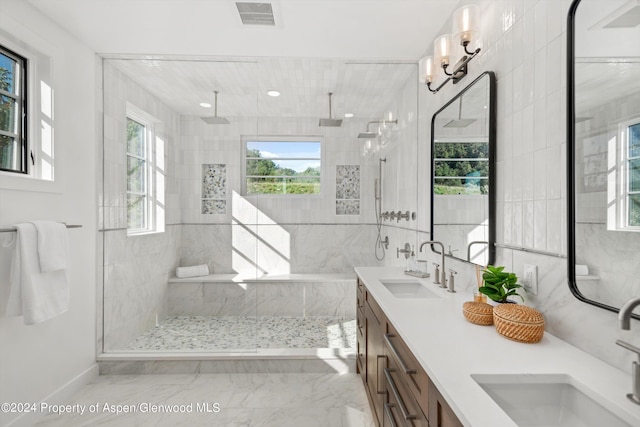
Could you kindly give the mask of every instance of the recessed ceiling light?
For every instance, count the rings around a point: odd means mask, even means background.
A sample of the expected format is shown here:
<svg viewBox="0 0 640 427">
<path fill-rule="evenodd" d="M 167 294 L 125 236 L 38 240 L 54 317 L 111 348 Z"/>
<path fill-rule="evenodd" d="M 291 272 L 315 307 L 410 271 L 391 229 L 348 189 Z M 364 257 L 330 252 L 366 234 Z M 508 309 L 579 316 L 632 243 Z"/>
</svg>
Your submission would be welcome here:
<svg viewBox="0 0 640 427">
<path fill-rule="evenodd" d="M 203 102 L 199 104 L 201 107 L 206 108 L 210 108 L 213 106 L 209 103 Z"/>
<path fill-rule="evenodd" d="M 276 90 L 268 90 L 266 94 L 272 97 L 276 97 L 280 96 L 280 92 Z"/>
<path fill-rule="evenodd" d="M 354 113 L 345 113 L 344 116 L 346 118 L 350 118 L 354 117 Z"/>
</svg>

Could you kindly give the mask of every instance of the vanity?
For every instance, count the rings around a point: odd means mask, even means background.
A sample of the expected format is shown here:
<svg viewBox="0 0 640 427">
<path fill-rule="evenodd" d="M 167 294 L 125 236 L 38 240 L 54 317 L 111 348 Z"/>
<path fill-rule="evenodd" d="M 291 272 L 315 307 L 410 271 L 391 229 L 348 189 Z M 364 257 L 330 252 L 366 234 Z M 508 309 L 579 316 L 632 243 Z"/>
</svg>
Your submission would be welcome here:
<svg viewBox="0 0 640 427">
<path fill-rule="evenodd" d="M 383 267 L 357 267 L 357 369 L 365 386 L 374 418 L 377 426 L 474 426 L 560 425 L 544 419 L 542 424 L 532 423 L 532 417 L 568 416 L 556 412 L 573 412 L 587 420 L 572 420 L 573 425 L 594 420 L 607 427 L 640 425 L 640 407 L 625 399 L 631 385 L 627 374 L 547 333 L 539 344 L 526 344 L 510 341 L 499 335 L 492 326 L 477 326 L 465 320 L 462 313 L 462 303 L 473 299 L 471 293 L 462 291 L 452 294 L 432 283 L 431 279 L 417 279 L 404 275 L 401 268 Z"/>
</svg>

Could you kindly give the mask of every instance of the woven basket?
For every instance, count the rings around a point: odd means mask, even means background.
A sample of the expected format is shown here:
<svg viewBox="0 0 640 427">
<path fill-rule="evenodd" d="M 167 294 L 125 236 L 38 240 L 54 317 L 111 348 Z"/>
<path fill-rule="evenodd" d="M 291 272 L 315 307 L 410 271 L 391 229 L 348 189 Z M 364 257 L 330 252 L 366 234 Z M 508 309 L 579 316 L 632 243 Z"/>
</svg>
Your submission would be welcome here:
<svg viewBox="0 0 640 427">
<path fill-rule="evenodd" d="M 544 320 L 542 314 L 533 308 L 516 304 L 501 304 L 493 308 L 493 314 L 495 326 L 498 333 L 509 339 L 520 342 L 527 343 L 536 343 L 540 341 L 544 333 Z"/>
<path fill-rule="evenodd" d="M 480 325 L 492 325 L 494 321 L 493 316 L 493 307 L 488 304 L 480 302 L 474 302 L 470 301 L 463 304 L 463 315 L 469 322 Z"/>
</svg>

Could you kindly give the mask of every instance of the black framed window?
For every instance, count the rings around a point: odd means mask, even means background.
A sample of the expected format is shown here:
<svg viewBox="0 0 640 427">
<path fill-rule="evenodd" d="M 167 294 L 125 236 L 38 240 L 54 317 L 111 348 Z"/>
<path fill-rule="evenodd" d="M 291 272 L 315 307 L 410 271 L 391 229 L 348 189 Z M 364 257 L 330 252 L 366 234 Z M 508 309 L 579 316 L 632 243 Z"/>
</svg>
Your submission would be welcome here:
<svg viewBox="0 0 640 427">
<path fill-rule="evenodd" d="M 27 157 L 28 150 L 27 145 L 26 125 L 27 117 L 27 59 L 0 45 L 0 170 L 27 174 Z"/>
</svg>

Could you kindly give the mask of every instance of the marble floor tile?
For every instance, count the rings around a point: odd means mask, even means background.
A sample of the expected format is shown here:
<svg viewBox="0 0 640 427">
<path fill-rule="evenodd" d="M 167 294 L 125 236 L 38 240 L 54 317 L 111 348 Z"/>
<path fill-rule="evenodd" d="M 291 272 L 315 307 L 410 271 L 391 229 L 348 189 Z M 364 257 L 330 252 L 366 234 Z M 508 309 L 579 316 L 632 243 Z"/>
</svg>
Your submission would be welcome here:
<svg viewBox="0 0 640 427">
<path fill-rule="evenodd" d="M 255 427 L 328 427 L 373 427 L 374 423 L 360 377 L 355 374 L 207 374 L 185 375 L 126 375 L 100 376 L 73 396 L 66 404 L 86 405 L 85 414 L 46 415 L 37 425 L 47 427 L 106 426 L 178 427 L 185 426 Z M 105 405 L 114 408 L 134 408 L 134 412 L 117 414 L 106 409 Z M 90 412 L 90 405 L 96 405 L 97 410 Z"/>
</svg>

